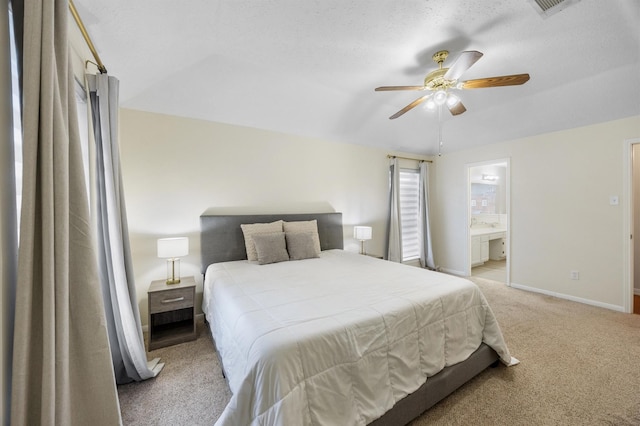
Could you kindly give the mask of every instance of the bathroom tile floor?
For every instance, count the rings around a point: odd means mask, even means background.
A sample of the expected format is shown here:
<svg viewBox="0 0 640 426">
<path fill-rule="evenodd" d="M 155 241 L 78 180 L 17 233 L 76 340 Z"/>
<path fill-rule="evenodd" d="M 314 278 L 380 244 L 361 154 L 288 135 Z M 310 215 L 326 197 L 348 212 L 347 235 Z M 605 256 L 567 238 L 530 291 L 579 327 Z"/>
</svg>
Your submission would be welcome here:
<svg viewBox="0 0 640 426">
<path fill-rule="evenodd" d="M 474 277 L 479 277 L 489 279 L 500 282 L 506 282 L 506 260 L 489 260 L 482 265 L 478 266 L 472 268 L 471 275 Z"/>
</svg>

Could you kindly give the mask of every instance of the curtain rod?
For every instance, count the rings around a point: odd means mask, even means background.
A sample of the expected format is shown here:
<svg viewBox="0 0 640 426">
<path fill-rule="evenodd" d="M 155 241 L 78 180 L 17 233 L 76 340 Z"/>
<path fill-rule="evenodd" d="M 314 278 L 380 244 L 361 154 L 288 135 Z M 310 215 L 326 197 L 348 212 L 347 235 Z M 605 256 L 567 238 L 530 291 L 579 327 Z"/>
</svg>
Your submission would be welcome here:
<svg viewBox="0 0 640 426">
<path fill-rule="evenodd" d="M 431 160 L 421 159 L 405 157 L 393 155 L 387 155 L 388 158 L 395 158 L 409 160 L 425 162 L 432 163 L 434 162 Z"/>
<path fill-rule="evenodd" d="M 100 58 L 81 19 L 74 5 L 73 0 L 69 0 L 69 8 L 73 16 L 75 21 L 83 36 L 91 52 L 97 63 L 98 70 L 103 74 L 107 74 L 107 70 Z"/>
</svg>

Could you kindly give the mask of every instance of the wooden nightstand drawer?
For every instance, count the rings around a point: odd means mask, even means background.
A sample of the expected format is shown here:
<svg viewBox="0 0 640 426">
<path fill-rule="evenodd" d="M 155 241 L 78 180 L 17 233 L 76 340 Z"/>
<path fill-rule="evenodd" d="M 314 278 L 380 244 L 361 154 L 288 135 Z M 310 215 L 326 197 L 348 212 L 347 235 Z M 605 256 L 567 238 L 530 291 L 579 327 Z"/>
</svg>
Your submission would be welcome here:
<svg viewBox="0 0 640 426">
<path fill-rule="evenodd" d="M 192 307 L 194 303 L 194 287 L 189 288 L 181 288 L 151 293 L 149 294 L 150 312 L 151 314 Z"/>
</svg>

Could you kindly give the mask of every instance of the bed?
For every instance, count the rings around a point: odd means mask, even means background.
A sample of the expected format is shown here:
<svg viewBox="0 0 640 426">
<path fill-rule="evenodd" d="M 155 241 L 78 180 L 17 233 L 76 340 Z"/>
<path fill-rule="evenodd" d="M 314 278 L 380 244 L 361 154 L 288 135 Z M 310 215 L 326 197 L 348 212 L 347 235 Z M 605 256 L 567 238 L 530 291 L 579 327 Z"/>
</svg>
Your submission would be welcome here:
<svg viewBox="0 0 640 426">
<path fill-rule="evenodd" d="M 508 366 L 518 362 L 510 355 L 492 311 L 478 288 L 468 280 L 343 251 L 344 236 L 341 213 L 252 215 L 221 215 L 206 213 L 200 217 L 202 265 L 204 275 L 203 311 L 215 342 L 223 370 L 233 395 L 216 425 L 351 425 L 405 425 L 499 359 Z M 281 220 L 287 223 L 316 224 L 320 253 L 314 257 L 261 264 L 247 260 L 246 240 L 241 225 L 274 223 Z M 265 238 L 254 237 L 256 244 Z"/>
</svg>

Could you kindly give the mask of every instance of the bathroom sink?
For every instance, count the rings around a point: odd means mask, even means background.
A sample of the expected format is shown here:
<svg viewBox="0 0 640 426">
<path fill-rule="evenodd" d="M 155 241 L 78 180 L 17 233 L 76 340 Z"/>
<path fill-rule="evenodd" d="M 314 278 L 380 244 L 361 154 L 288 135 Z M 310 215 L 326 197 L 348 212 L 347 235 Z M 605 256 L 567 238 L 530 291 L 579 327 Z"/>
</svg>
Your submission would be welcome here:
<svg viewBox="0 0 640 426">
<path fill-rule="evenodd" d="M 506 232 L 506 229 L 502 228 L 483 227 L 481 228 L 471 228 L 471 236 L 482 235 L 487 235 L 491 234 L 496 233 Z"/>
</svg>

